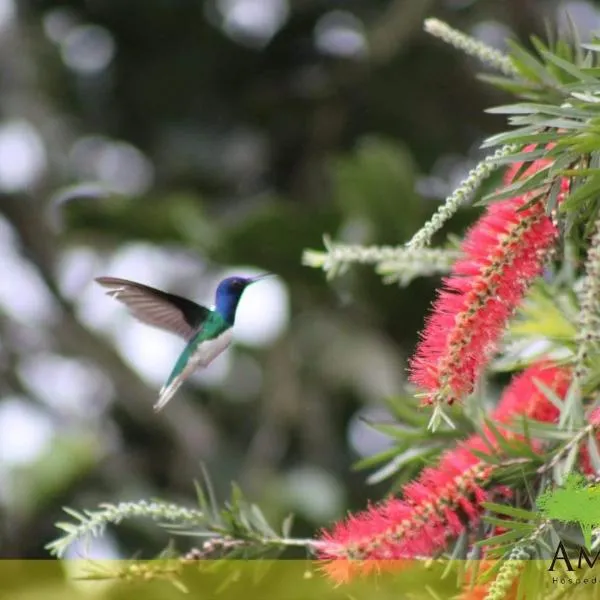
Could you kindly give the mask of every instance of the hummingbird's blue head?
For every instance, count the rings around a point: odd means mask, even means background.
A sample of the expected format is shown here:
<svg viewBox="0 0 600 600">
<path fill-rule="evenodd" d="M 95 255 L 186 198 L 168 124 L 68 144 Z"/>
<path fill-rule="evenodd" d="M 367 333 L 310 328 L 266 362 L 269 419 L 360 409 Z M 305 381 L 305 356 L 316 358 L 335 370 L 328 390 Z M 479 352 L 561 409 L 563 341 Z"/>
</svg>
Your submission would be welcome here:
<svg viewBox="0 0 600 600">
<path fill-rule="evenodd" d="M 240 299 L 247 286 L 269 275 L 269 274 L 251 278 L 235 277 L 230 277 L 221 281 L 216 291 L 216 300 L 215 304 L 216 309 L 220 314 L 230 325 L 234 325 L 236 310 Z"/>
</svg>

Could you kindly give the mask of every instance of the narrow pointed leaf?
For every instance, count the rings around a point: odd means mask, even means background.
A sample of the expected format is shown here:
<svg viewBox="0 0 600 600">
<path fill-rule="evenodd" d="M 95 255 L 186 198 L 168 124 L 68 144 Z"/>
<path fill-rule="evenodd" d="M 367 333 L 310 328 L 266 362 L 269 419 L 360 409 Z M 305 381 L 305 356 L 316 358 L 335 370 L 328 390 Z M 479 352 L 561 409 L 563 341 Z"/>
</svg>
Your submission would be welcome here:
<svg viewBox="0 0 600 600">
<path fill-rule="evenodd" d="M 559 84 L 548 72 L 543 64 L 539 61 L 531 54 L 525 50 L 515 42 L 509 39 L 508 42 L 511 52 L 511 57 L 514 67 L 527 79 L 538 81 L 553 86 Z"/>
<path fill-rule="evenodd" d="M 482 505 L 485 509 L 493 512 L 511 517 L 528 521 L 538 522 L 542 519 L 540 515 L 531 511 L 506 505 L 489 502 L 483 502 Z"/>
<path fill-rule="evenodd" d="M 597 84 L 598 82 L 595 78 L 584 73 L 575 65 L 566 60 L 561 58 L 550 52 L 542 50 L 541 55 L 548 61 L 561 69 L 573 77 L 582 81 L 592 84 Z"/>
<path fill-rule="evenodd" d="M 486 523 L 507 529 L 519 531 L 524 535 L 528 533 L 532 533 L 535 529 L 536 525 L 526 522 L 514 520 L 502 519 L 492 516 L 484 515 L 483 519 Z M 491 541 L 495 538 L 486 538 L 487 540 Z"/>
</svg>

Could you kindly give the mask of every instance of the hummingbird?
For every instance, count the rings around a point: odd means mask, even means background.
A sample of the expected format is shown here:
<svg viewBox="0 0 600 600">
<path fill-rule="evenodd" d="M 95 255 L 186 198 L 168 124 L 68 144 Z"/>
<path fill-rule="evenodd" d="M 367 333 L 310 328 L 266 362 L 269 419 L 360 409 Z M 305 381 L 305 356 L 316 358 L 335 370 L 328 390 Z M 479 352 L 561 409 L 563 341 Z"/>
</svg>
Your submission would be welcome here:
<svg viewBox="0 0 600 600">
<path fill-rule="evenodd" d="M 187 344 L 175 364 L 169 377 L 160 391 L 158 400 L 154 406 L 155 413 L 162 410 L 189 376 L 199 368 L 205 368 L 232 343 L 232 332 L 238 304 L 245 289 L 250 285 L 272 274 L 268 273 L 253 278 L 229 277 L 220 282 L 216 291 L 214 308 L 210 309 L 183 297 L 175 295 L 126 279 L 107 277 L 95 278 L 96 282 L 109 290 L 107 294 L 126 305 L 132 315 L 145 324 L 168 331 L 183 338 Z"/>
</svg>

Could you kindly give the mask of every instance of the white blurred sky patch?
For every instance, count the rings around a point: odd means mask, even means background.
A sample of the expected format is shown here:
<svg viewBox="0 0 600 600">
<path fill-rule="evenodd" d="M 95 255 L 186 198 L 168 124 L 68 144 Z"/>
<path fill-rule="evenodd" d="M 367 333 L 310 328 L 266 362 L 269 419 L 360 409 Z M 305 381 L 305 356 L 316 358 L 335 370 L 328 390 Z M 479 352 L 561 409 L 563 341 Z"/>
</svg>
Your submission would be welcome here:
<svg viewBox="0 0 600 600">
<path fill-rule="evenodd" d="M 139 149 L 128 143 L 99 136 L 87 136 L 75 141 L 69 153 L 69 159 L 74 175 L 80 179 L 94 181 L 115 193 L 133 196 L 145 194 L 152 185 L 154 180 L 154 168 L 152 163 Z"/>
<path fill-rule="evenodd" d="M 94 75 L 105 70 L 111 63 L 116 51 L 116 45 L 110 32 L 103 27 L 92 24 L 84 24 L 72 27 L 60 40 L 62 59 L 66 66 L 80 75 Z"/>
<path fill-rule="evenodd" d="M 469 171 L 479 161 L 473 156 L 467 156 L 451 153 L 447 153 L 439 157 L 435 162 L 429 174 L 419 178 L 416 185 L 416 189 L 419 194 L 428 198 L 438 199 L 442 199 L 449 195 L 462 181 L 466 176 Z"/>
<path fill-rule="evenodd" d="M 103 532 L 102 536 L 89 539 L 85 543 L 80 540 L 73 543 L 65 552 L 64 559 L 59 562 L 66 575 L 65 580 L 75 593 L 76 597 L 93 598 L 108 598 L 112 588 L 119 584 L 119 579 L 87 579 L 94 567 L 82 558 L 99 561 L 124 559 L 123 555 L 119 552 L 117 544 L 110 532 Z"/>
<path fill-rule="evenodd" d="M 590 2 L 582 0 L 563 1 L 557 6 L 556 19 L 558 24 L 559 30 L 564 34 L 568 32 L 568 19 L 571 18 L 580 34 L 583 41 L 589 41 L 591 32 L 600 28 L 600 10 Z"/>
<path fill-rule="evenodd" d="M 125 359 L 148 382 L 160 388 L 170 373 L 178 356 L 183 350 L 185 346 L 185 341 L 173 335 L 135 321 L 132 317 L 128 316 L 128 322 L 120 322 L 118 331 L 113 330 L 115 344 Z"/>
<path fill-rule="evenodd" d="M 120 559 L 122 555 L 119 550 L 118 545 L 114 537 L 110 531 L 106 531 L 100 536 L 77 540 L 67 548 L 64 557 L 63 565 L 69 575 L 69 580 L 75 577 L 83 575 L 81 567 L 86 567 L 89 569 L 90 565 L 86 565 L 81 559 L 109 560 Z M 86 593 L 93 590 L 85 586 Z M 94 581 L 89 583 L 99 583 Z"/>
<path fill-rule="evenodd" d="M 0 34 L 9 28 L 13 22 L 16 13 L 14 0 L 0 0 Z"/>
<path fill-rule="evenodd" d="M 72 30 L 79 24 L 79 20 L 74 11 L 66 7 L 59 7 L 48 10 L 44 15 L 43 22 L 44 32 L 49 40 L 57 44 L 61 44 Z"/>
<path fill-rule="evenodd" d="M 369 423 L 394 422 L 394 420 L 390 414 L 384 407 L 364 407 L 357 411 L 352 417 L 348 425 L 347 434 L 349 445 L 360 457 L 367 457 L 388 449 L 392 446 L 393 440 L 388 436 L 375 430 Z"/>
<path fill-rule="evenodd" d="M 75 416 L 81 419 L 89 419 L 101 415 L 115 392 L 110 381 L 99 369 L 88 363 L 74 359 L 48 353 L 30 355 L 22 360 L 19 367 L 19 373 L 25 382 L 26 386 L 38 397 L 60 413 L 68 414 L 70 418 Z"/>
<path fill-rule="evenodd" d="M 267 43 L 283 25 L 289 16 L 289 5 L 288 0 L 216 0 L 216 6 L 221 18 L 220 27 L 235 41 L 253 46 L 261 46 Z"/>
<path fill-rule="evenodd" d="M 101 264 L 101 260 L 97 252 L 87 247 L 73 247 L 64 250 L 59 258 L 58 271 L 58 283 L 61 291 L 68 299 L 75 300 L 80 297 L 81 293 L 85 291 L 94 277 L 98 276 L 98 270 Z"/>
<path fill-rule="evenodd" d="M 514 37 L 512 31 L 505 25 L 497 21 L 488 20 L 476 23 L 469 32 L 472 36 L 486 44 L 501 51 L 506 51 L 508 46 L 507 41 L 509 38 Z"/>
<path fill-rule="evenodd" d="M 23 191 L 34 185 L 43 174 L 46 167 L 46 153 L 42 139 L 34 126 L 26 120 L 14 120 L 0 123 L 0 190 L 7 192 L 16 192 Z"/>
<path fill-rule="evenodd" d="M 323 523 L 339 517 L 345 505 L 345 492 L 339 481 L 332 475 L 322 469 L 311 466 L 302 466 L 291 470 L 284 474 L 282 478 L 282 490 L 291 510 L 301 514 L 316 523 Z"/>
<path fill-rule="evenodd" d="M 54 435 L 54 427 L 50 417 L 39 408 L 17 397 L 4 397 L 0 405 L 0 466 L 17 466 L 32 463 L 48 450 Z"/>
<path fill-rule="evenodd" d="M 190 281 L 190 289 L 194 289 L 197 281 L 204 280 L 204 288 L 209 284 L 204 276 L 205 264 L 202 256 L 180 251 L 159 248 L 155 245 L 143 243 L 132 243 L 120 248 L 110 260 L 106 266 L 104 275 L 116 276 L 130 279 L 169 291 L 174 291 L 166 289 L 180 279 L 186 279 Z"/>
<path fill-rule="evenodd" d="M 332 11 L 323 15 L 316 24 L 314 32 L 314 42 L 319 51 L 326 54 L 343 57 L 357 57 L 364 56 L 367 52 L 367 43 L 363 23 L 352 13 L 345 11 Z"/>
<path fill-rule="evenodd" d="M 57 315 L 57 305 L 47 290 L 36 270 L 16 252 L 16 241 L 13 231 L 6 221 L 0 217 L 0 281 L 0 304 L 11 317 L 20 322 L 30 325 L 38 324 L 43 325 L 54 322 Z"/>
</svg>

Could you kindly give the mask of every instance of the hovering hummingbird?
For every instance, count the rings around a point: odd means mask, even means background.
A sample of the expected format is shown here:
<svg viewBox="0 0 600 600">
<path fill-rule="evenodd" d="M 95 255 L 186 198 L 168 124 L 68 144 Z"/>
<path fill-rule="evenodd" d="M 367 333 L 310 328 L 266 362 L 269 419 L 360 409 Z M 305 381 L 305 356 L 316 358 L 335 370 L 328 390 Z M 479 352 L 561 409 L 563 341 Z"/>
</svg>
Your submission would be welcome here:
<svg viewBox="0 0 600 600">
<path fill-rule="evenodd" d="M 169 377 L 160 392 L 158 400 L 154 406 L 156 412 L 162 410 L 183 383 L 196 369 L 206 367 L 231 344 L 233 327 L 239 301 L 246 287 L 272 274 L 268 273 L 253 278 L 231 277 L 222 280 L 217 287 L 214 309 L 210 309 L 185 298 L 155 289 L 145 285 L 124 279 L 109 277 L 99 277 L 94 280 L 110 290 L 106 293 L 125 304 L 134 317 L 145 324 L 171 332 L 185 339 L 187 344 L 177 361 Z"/>
</svg>

